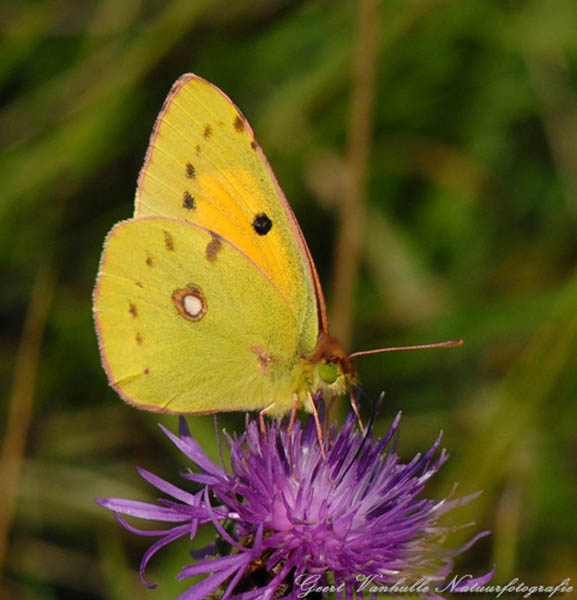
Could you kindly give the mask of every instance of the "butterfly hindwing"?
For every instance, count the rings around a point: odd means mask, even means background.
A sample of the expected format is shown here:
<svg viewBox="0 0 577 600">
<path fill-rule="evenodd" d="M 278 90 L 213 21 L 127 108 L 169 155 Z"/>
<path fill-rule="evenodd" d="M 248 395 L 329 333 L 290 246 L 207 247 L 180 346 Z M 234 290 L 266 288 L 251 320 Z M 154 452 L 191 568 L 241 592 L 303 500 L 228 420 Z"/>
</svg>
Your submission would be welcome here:
<svg viewBox="0 0 577 600">
<path fill-rule="evenodd" d="M 292 309 L 270 278 L 244 253 L 232 244 L 214 233 L 185 222 L 163 218 L 143 218 L 121 222 L 116 225 L 107 238 L 94 297 L 95 315 L 101 350 L 109 380 L 125 400 L 145 409 L 190 413 L 264 408 L 272 403 L 282 413 L 290 408 L 299 364 L 299 330 Z"/>
</svg>

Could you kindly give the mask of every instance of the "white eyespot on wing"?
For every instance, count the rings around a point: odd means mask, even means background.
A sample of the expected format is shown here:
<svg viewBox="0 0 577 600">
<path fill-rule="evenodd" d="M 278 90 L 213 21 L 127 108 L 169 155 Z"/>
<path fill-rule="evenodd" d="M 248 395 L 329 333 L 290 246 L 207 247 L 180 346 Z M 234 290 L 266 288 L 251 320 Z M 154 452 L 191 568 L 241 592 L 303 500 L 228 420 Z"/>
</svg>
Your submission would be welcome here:
<svg viewBox="0 0 577 600">
<path fill-rule="evenodd" d="M 208 310 L 206 299 L 202 290 L 198 285 L 191 283 L 185 287 L 177 289 L 172 292 L 172 301 L 179 314 L 189 321 L 197 321 L 201 320 Z"/>
<path fill-rule="evenodd" d="M 201 299 L 197 295 L 189 294 L 184 296 L 182 300 L 182 304 L 184 309 L 188 314 L 191 318 L 198 319 L 204 309 L 204 305 Z"/>
</svg>

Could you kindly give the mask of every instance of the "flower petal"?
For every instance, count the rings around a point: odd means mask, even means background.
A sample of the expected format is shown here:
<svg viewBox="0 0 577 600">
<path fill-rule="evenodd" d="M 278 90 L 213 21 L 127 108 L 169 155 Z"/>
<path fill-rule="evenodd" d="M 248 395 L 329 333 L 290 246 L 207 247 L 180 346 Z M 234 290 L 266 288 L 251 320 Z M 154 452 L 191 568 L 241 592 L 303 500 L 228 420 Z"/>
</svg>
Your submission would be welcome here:
<svg viewBox="0 0 577 600">
<path fill-rule="evenodd" d="M 95 498 L 96 502 L 105 508 L 123 514 L 138 517 L 143 519 L 176 522 L 182 522 L 190 519 L 190 516 L 185 515 L 174 510 L 163 507 L 146 502 L 113 498 L 103 499 L 105 498 Z"/>
</svg>

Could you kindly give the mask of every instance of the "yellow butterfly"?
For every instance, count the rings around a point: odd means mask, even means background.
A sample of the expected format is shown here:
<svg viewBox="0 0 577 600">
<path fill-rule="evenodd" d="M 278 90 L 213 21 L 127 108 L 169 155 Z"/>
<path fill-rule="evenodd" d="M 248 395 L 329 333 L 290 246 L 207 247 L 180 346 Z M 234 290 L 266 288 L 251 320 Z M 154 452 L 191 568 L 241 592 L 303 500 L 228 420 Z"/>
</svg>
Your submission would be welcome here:
<svg viewBox="0 0 577 600">
<path fill-rule="evenodd" d="M 106 239 L 94 294 L 94 313 L 102 360 L 110 383 L 124 400 L 142 409 L 179 413 L 199 413 L 257 409 L 277 417 L 298 406 L 314 412 L 313 395 L 335 396 L 350 391 L 357 379 L 349 355 L 328 332 L 325 302 L 314 263 L 297 222 L 244 115 L 223 92 L 197 75 L 185 74 L 173 85 L 156 123 L 138 181 L 133 218 L 116 224 Z"/>
</svg>

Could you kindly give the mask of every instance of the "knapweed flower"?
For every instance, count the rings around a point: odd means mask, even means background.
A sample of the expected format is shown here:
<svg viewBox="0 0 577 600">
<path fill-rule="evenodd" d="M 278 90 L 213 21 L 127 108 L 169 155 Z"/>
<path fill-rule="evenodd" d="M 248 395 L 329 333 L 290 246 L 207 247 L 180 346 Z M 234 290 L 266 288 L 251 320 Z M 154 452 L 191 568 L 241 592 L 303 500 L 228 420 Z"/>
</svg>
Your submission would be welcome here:
<svg viewBox="0 0 577 600">
<path fill-rule="evenodd" d="M 279 421 L 270 422 L 262 432 L 256 420 L 248 419 L 243 436 L 224 436 L 230 455 L 230 471 L 212 462 L 191 435 L 182 417 L 178 436 L 163 428 L 164 432 L 197 468 L 183 473 L 190 489 L 184 490 L 142 469 L 142 477 L 172 499 L 160 499 L 158 505 L 121 499 L 98 499 L 99 504 L 114 511 L 122 524 L 132 532 L 160 538 L 145 552 L 140 569 L 143 582 L 146 564 L 160 548 L 185 535 L 193 539 L 200 524 L 213 524 L 217 536 L 214 546 L 191 553 L 198 560 L 181 571 L 179 579 L 204 574 L 208 575 L 179 596 L 179 600 L 200 600 L 210 598 L 243 600 L 335 597 L 346 598 L 376 596 L 375 590 L 408 591 L 425 598 L 439 597 L 433 589 L 452 572 L 453 558 L 489 532 L 481 532 L 459 549 L 445 549 L 441 543 L 452 528 L 440 525 L 438 520 L 450 510 L 473 499 L 477 494 L 456 499 L 433 500 L 420 497 L 428 479 L 445 463 L 448 454 L 439 450 L 440 436 L 427 452 L 404 464 L 389 446 L 399 427 L 400 413 L 382 441 L 361 433 L 352 414 L 341 429 L 329 427 L 321 444 L 311 417 L 303 426 L 297 421 L 291 431 Z M 167 529 L 145 532 L 128 524 L 120 514 L 171 523 Z M 482 583 L 490 579 L 491 573 L 477 580 Z"/>
</svg>

